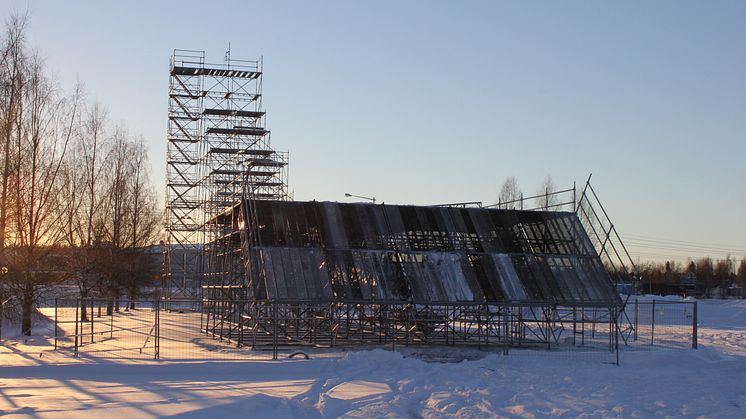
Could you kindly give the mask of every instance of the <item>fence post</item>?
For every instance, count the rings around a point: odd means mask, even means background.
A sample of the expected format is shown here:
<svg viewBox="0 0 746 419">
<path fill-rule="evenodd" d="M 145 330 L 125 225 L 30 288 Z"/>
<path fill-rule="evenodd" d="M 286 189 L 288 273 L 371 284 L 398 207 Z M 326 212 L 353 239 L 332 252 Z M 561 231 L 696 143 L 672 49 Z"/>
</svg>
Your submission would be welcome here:
<svg viewBox="0 0 746 419">
<path fill-rule="evenodd" d="M 551 350 L 551 339 L 552 335 L 551 326 L 551 317 L 550 319 L 551 313 L 550 315 L 549 310 L 548 308 L 545 312 L 547 323 L 546 327 L 547 327 L 546 333 L 547 341 L 547 350 Z"/>
<path fill-rule="evenodd" d="M 407 306 L 404 306 L 403 311 L 403 316 L 405 337 L 405 341 L 404 345 L 405 347 L 409 345 L 409 333 L 410 325 L 409 327 L 410 321 L 410 314 L 406 307 Z"/>
<path fill-rule="evenodd" d="M 597 308 L 593 307 L 592 310 L 592 325 L 591 338 L 594 339 L 595 339 L 596 324 L 597 312 Z"/>
<path fill-rule="evenodd" d="M 652 306 L 651 329 L 651 346 L 654 345 L 654 341 L 655 323 L 655 301 L 653 298 L 652 302 Z"/>
<path fill-rule="evenodd" d="M 616 322 L 613 306 L 607 308 L 609 315 L 609 351 L 612 352 L 614 351 L 614 339 L 616 332 L 615 328 Z"/>
<path fill-rule="evenodd" d="M 79 334 L 79 326 L 80 318 L 79 320 L 80 309 L 80 305 L 82 301 L 83 300 L 76 300 L 75 324 L 75 337 L 74 356 L 78 356 Z"/>
<path fill-rule="evenodd" d="M 160 299 L 156 299 L 155 302 L 155 348 L 155 359 L 160 359 L 160 352 L 159 354 L 160 347 Z"/>
<path fill-rule="evenodd" d="M 619 344 L 619 323 L 620 313 L 617 311 L 615 311 L 615 324 L 614 343 L 616 355 L 616 365 L 618 366 L 620 365 Z"/>
<path fill-rule="evenodd" d="M 575 211 L 576 205 L 576 183 L 574 180 L 573 185 L 573 211 Z"/>
<path fill-rule="evenodd" d="M 199 304 L 200 314 L 200 329 L 201 331 L 204 326 L 204 330 L 207 330 L 207 327 L 204 321 L 205 313 L 205 306 L 204 302 L 201 302 L 201 304 Z"/>
<path fill-rule="evenodd" d="M 692 349 L 697 349 L 698 345 L 698 310 L 697 301 L 694 301 L 693 303 L 692 332 Z"/>
<path fill-rule="evenodd" d="M 390 310 L 386 312 L 388 328 L 391 332 L 392 336 L 392 351 L 396 351 L 396 324 L 395 319 L 391 319 L 391 310 Z"/>
<path fill-rule="evenodd" d="M 54 348 L 55 352 L 57 350 L 58 342 L 58 299 L 59 298 L 55 297 L 55 301 L 54 322 Z M 0 316 L 0 320 L 1 322 L 1 318 Z M 0 315 L 1 317 L 1 312 Z"/>
<path fill-rule="evenodd" d="M 262 308 L 259 304 L 255 304 L 252 306 L 250 306 L 251 311 L 250 311 L 252 318 L 251 324 L 252 330 L 251 328 L 252 334 L 252 350 L 256 349 L 256 338 L 258 326 L 259 319 L 263 312 Z"/>
<path fill-rule="evenodd" d="M 278 319 L 277 312 L 277 305 L 275 301 L 270 301 L 271 306 L 273 319 L 273 358 L 275 361 L 278 357 L 278 340 L 277 335 L 278 331 L 278 327 L 277 323 Z"/>
<path fill-rule="evenodd" d="M 238 317 L 237 321 L 238 327 L 238 342 L 237 347 L 240 348 L 244 345 L 242 345 L 243 337 L 243 309 L 244 303 L 241 299 L 238 303 L 239 306 L 238 311 Z"/>
<path fill-rule="evenodd" d="M 90 320 L 91 326 L 91 344 L 95 343 L 94 342 L 94 306 L 93 308 L 94 301 L 92 298 L 89 303 L 91 310 Z"/>
<path fill-rule="evenodd" d="M 634 341 L 637 341 L 638 335 L 638 301 L 636 297 L 635 301 L 634 312 Z"/>
<path fill-rule="evenodd" d="M 585 329 L 586 325 L 585 308 L 584 306 L 581 306 L 581 333 L 580 331 L 581 337 L 581 346 L 585 346 Z"/>
<path fill-rule="evenodd" d="M 110 339 L 113 339 L 113 324 L 114 310 L 111 311 L 110 320 Z"/>
<path fill-rule="evenodd" d="M 483 325 L 482 320 L 481 304 L 477 312 L 478 328 L 478 349 L 481 350 L 482 342 L 482 329 Z M 456 310 L 454 305 L 453 314 L 453 329 L 455 329 L 455 325 L 456 323 L 455 319 L 456 315 Z M 453 341 L 454 346 L 455 344 L 456 336 L 454 332 Z"/>
</svg>

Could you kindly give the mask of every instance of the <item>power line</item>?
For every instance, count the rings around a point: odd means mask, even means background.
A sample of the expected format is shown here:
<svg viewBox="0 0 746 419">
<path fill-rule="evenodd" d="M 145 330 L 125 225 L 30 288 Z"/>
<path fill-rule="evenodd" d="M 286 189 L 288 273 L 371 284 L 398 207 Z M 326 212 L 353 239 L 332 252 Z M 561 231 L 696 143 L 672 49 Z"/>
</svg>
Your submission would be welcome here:
<svg viewBox="0 0 746 419">
<path fill-rule="evenodd" d="M 653 253 L 641 253 L 631 252 L 631 256 L 640 259 L 659 259 L 679 261 L 686 261 L 690 260 L 694 262 L 695 258 L 684 256 L 676 255 L 672 255 Z"/>
<path fill-rule="evenodd" d="M 645 257 L 662 258 L 667 259 L 686 260 L 690 260 L 695 261 L 702 257 L 712 257 L 710 256 L 704 256 L 682 255 L 677 255 L 668 253 L 650 252 L 640 251 L 642 252 L 635 251 L 631 251 L 630 254 L 634 257 L 638 257 L 642 258 Z"/>
<path fill-rule="evenodd" d="M 720 254 L 746 254 L 746 249 L 721 248 L 694 246 L 686 246 L 667 244 L 659 244 L 643 242 L 639 242 L 634 240 L 626 240 L 625 243 L 630 245 L 630 247 L 637 248 L 662 249 L 683 252 L 693 252 L 697 253 L 706 252 Z"/>
<path fill-rule="evenodd" d="M 642 241 L 655 242 L 690 245 L 701 247 L 710 247 L 728 249 L 738 249 L 741 247 L 736 245 L 726 244 L 721 244 L 679 240 L 648 236 L 633 234 L 624 234 L 624 236 L 634 240 L 635 239 Z"/>
<path fill-rule="evenodd" d="M 709 252 L 726 253 L 732 253 L 736 254 L 741 253 L 746 253 L 746 249 L 733 247 L 713 247 L 693 245 L 682 245 L 673 243 L 653 242 L 646 241 L 648 242 L 627 239 L 624 243 L 629 243 L 638 246 L 665 248 L 674 250 L 695 251 Z"/>
<path fill-rule="evenodd" d="M 727 255 L 736 255 L 743 254 L 746 258 L 746 249 L 741 246 L 725 245 L 721 244 L 687 241 L 642 235 L 634 234 L 625 234 L 624 242 L 629 245 L 631 254 L 638 258 L 665 259 L 681 261 L 694 260 L 698 257 L 706 256 L 723 257 Z"/>
</svg>

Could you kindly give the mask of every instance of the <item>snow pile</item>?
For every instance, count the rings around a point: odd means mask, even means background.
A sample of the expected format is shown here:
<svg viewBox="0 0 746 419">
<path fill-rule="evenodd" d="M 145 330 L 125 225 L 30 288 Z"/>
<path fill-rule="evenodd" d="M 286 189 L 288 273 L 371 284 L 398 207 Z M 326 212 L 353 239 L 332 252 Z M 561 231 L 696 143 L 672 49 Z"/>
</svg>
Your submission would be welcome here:
<svg viewBox="0 0 746 419">
<path fill-rule="evenodd" d="M 563 352 L 543 352 L 505 355 L 455 348 L 407 348 L 394 352 L 381 349 L 334 353 L 322 358 L 267 361 L 219 362 L 95 361 L 52 353 L 39 358 L 31 346 L 11 341 L 0 347 L 0 409 L 2 413 L 44 417 L 66 416 L 161 417 L 295 417 L 299 418 L 350 417 L 637 417 L 669 416 L 676 417 L 744 417 L 746 403 L 746 300 L 703 300 L 699 302 L 700 350 L 624 351 L 620 367 L 589 358 L 563 356 Z"/>
</svg>

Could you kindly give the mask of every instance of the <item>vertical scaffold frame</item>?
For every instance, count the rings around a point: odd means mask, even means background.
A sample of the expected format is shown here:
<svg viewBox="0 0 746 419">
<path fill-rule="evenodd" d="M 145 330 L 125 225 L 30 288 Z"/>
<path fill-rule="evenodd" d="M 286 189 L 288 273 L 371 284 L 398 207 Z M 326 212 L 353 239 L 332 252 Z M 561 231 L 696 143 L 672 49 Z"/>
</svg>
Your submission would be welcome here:
<svg viewBox="0 0 746 419">
<path fill-rule="evenodd" d="M 252 199 L 268 199 L 283 200 L 288 198 L 287 175 L 289 153 L 275 151 L 270 144 L 270 131 L 266 129 L 266 115 L 262 105 L 262 59 L 252 61 L 232 59 L 228 50 L 223 64 L 206 63 L 204 51 L 174 50 L 170 65 L 167 160 L 165 269 L 162 295 L 166 298 L 196 298 L 202 283 L 211 283 L 210 276 L 221 276 L 232 269 L 226 270 L 224 250 L 230 237 L 224 237 L 216 217 L 241 200 L 247 190 L 252 191 Z"/>
</svg>

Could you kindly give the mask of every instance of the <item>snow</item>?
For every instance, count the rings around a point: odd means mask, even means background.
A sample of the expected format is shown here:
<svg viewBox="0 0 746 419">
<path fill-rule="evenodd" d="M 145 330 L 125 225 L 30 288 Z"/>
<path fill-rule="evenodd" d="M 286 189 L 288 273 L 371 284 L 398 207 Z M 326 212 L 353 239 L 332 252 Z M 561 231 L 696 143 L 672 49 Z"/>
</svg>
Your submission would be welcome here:
<svg viewBox="0 0 746 419">
<path fill-rule="evenodd" d="M 67 352 L 50 352 L 47 339 L 7 340 L 0 345 L 0 415 L 11 417 L 190 417 L 315 418 L 338 417 L 642 417 L 744 417 L 746 410 L 746 300 L 702 300 L 698 302 L 699 326 L 699 349 L 622 350 L 621 367 L 608 363 L 608 358 L 579 353 L 512 350 L 509 355 L 457 348 L 403 348 L 397 351 L 381 349 L 311 353 L 311 359 L 188 361 L 133 359 L 100 359 L 93 355 L 74 358 Z"/>
</svg>

